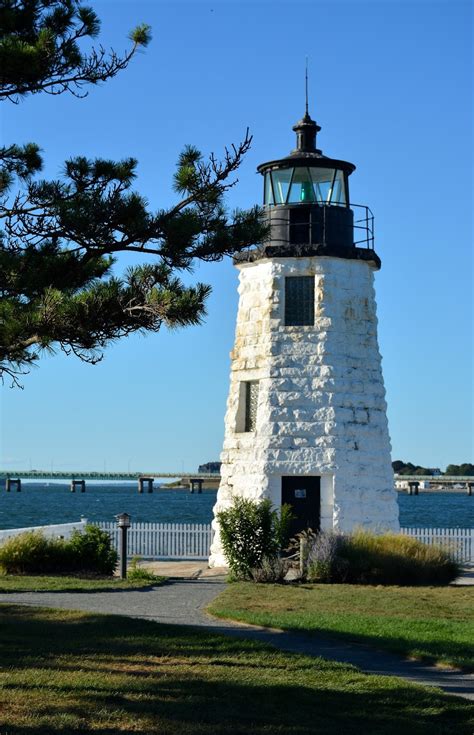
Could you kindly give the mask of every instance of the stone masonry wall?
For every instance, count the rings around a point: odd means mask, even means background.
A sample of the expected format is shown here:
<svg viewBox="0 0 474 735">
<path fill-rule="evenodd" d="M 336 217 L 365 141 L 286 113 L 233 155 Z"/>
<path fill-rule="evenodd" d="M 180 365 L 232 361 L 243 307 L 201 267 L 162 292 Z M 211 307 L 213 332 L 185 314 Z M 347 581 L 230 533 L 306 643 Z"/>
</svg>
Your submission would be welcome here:
<svg viewBox="0 0 474 735">
<path fill-rule="evenodd" d="M 398 505 L 394 488 L 381 361 L 377 340 L 377 322 L 372 268 L 368 262 L 330 257 L 308 257 L 261 260 L 240 265 L 239 304 L 226 417 L 220 486 L 214 513 L 228 506 L 234 494 L 252 498 L 270 497 L 276 507 L 281 504 L 281 475 L 321 475 L 321 527 L 348 531 L 359 526 L 375 530 L 398 529 Z M 310 327 L 284 326 L 284 282 L 285 276 L 315 275 L 315 325 Z M 259 392 L 256 431 L 247 433 L 240 431 L 239 414 L 242 410 L 241 382 L 259 380 Z M 215 566 L 224 564 L 217 523 L 214 519 L 216 533 L 209 564 Z"/>
</svg>

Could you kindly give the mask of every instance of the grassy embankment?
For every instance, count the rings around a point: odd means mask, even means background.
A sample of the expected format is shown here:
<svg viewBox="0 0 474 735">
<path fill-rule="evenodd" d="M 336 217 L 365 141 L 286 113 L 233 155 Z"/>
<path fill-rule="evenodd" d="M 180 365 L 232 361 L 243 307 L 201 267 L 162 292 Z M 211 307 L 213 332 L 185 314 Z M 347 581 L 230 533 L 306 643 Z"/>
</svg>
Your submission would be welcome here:
<svg viewBox="0 0 474 735">
<path fill-rule="evenodd" d="M 402 732 L 418 735 L 472 735 L 472 705 L 467 701 L 445 695 L 438 691 L 410 685 L 400 679 L 365 675 L 349 666 L 281 652 L 258 643 L 195 632 L 117 616 L 101 616 L 74 612 L 5 605 L 0 606 L 0 716 L 2 731 L 9 735 L 93 733 L 99 735 L 130 733 L 178 735 L 276 735 L 335 735 L 398 735 Z"/>
<path fill-rule="evenodd" d="M 394 587 L 347 585 L 306 585 L 294 586 L 272 585 L 256 585 L 252 583 L 231 584 L 209 607 L 209 612 L 216 616 L 274 628 L 335 635 L 343 639 L 361 642 L 407 656 L 437 663 L 457 666 L 474 671 L 474 587 Z"/>
</svg>

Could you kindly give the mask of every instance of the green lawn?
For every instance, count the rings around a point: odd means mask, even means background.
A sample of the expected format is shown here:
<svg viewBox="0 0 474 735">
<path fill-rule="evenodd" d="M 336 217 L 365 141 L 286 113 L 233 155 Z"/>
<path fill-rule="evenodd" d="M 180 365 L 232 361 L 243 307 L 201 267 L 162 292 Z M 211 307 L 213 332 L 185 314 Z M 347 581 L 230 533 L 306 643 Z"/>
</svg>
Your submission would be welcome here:
<svg viewBox="0 0 474 735">
<path fill-rule="evenodd" d="M 209 607 L 209 612 L 217 616 L 265 626 L 316 633 L 330 633 L 346 639 L 355 640 L 412 657 L 474 670 L 474 587 L 381 587 L 350 585 L 257 585 L 253 583 L 231 584 Z"/>
<path fill-rule="evenodd" d="M 133 589 L 159 585 L 164 581 L 164 577 L 156 577 L 152 584 L 150 580 L 136 579 L 130 579 L 122 580 L 116 577 L 112 578 L 88 578 L 72 576 L 14 575 L 0 575 L 0 593 L 14 592 L 75 591 L 79 592 L 104 591 L 119 589 Z"/>
<path fill-rule="evenodd" d="M 118 735 L 122 733 L 181 735 L 316 735 L 401 735 L 473 735 L 472 703 L 393 678 L 366 675 L 349 666 L 282 652 L 258 643 L 196 632 L 128 618 L 7 605 L 0 606 L 0 718 L 2 735 L 62 734 Z"/>
</svg>

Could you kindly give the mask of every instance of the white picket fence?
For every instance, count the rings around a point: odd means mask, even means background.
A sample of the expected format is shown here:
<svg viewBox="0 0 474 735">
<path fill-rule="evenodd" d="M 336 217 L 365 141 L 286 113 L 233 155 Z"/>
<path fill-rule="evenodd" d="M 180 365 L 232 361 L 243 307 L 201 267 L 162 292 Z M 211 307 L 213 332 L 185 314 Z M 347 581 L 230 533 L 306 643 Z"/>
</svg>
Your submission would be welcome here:
<svg viewBox="0 0 474 735">
<path fill-rule="evenodd" d="M 128 552 L 129 556 L 138 555 L 144 558 L 179 559 L 194 559 L 203 560 L 208 558 L 213 536 L 212 526 L 205 524 L 189 524 L 149 523 L 132 523 L 128 533 Z M 436 544 L 442 546 L 453 555 L 456 560 L 462 563 L 474 563 L 474 529 L 453 528 L 449 529 L 435 528 L 401 528 L 400 533 L 415 538 L 427 544 Z M 111 534 L 114 545 L 118 550 L 119 534 L 116 524 L 112 522 L 102 522 L 95 524 Z"/>
<path fill-rule="evenodd" d="M 85 518 L 80 521 L 72 523 L 48 525 L 0 530 L 0 543 L 9 538 L 25 532 L 39 531 L 48 537 L 53 538 L 63 537 L 65 539 L 70 537 L 73 530 L 83 531 L 88 522 Z"/>
<path fill-rule="evenodd" d="M 127 544 L 128 556 L 138 555 L 147 559 L 187 559 L 206 560 L 209 556 L 209 551 L 213 536 L 213 532 L 210 524 L 184 524 L 166 523 L 139 522 L 132 523 L 128 531 Z M 119 546 L 119 531 L 115 522 L 99 522 L 94 524 L 110 533 L 114 547 L 118 550 Z"/>
<path fill-rule="evenodd" d="M 130 556 L 137 555 L 147 559 L 186 559 L 207 560 L 213 537 L 213 531 L 210 524 L 186 524 L 143 522 L 132 524 L 128 531 L 128 552 Z M 458 528 L 401 528 L 400 533 L 415 538 L 427 544 L 434 544 L 442 546 L 454 556 L 460 563 L 474 563 L 474 529 Z M 0 542 L 25 531 L 38 530 L 51 537 L 62 536 L 68 538 L 73 529 L 83 530 L 87 522 L 84 518 L 80 522 L 37 527 L 0 530 Z M 107 531 L 111 536 L 114 547 L 118 549 L 119 541 L 119 530 L 115 522 L 98 522 L 93 524 Z"/>
<path fill-rule="evenodd" d="M 458 528 L 401 528 L 400 532 L 405 535 L 412 537 L 429 545 L 436 545 L 441 546 L 449 552 L 458 562 L 465 563 L 474 563 L 474 529 Z"/>
</svg>

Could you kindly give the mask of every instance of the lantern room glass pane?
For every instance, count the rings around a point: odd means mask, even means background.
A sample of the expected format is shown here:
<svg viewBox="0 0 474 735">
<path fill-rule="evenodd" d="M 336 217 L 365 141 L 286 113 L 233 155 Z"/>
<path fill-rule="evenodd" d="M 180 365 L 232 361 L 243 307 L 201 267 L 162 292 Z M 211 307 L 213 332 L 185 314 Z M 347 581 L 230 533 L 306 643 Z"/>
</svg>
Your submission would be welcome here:
<svg viewBox="0 0 474 735">
<path fill-rule="evenodd" d="M 333 204 L 346 205 L 346 198 L 344 177 L 343 172 L 338 170 L 332 187 L 330 202 Z"/>
<path fill-rule="evenodd" d="M 346 205 L 347 201 L 345 189 L 344 175 L 342 171 L 328 168 L 311 168 L 310 170 L 318 203 L 323 204 L 329 204 Z"/>
<path fill-rule="evenodd" d="M 271 205 L 275 204 L 274 200 L 270 173 L 267 172 L 265 175 L 265 181 L 264 200 L 264 204 Z"/>
<path fill-rule="evenodd" d="M 293 167 L 288 169 L 281 169 L 272 171 L 273 188 L 275 200 L 275 204 L 285 204 L 287 199 L 290 184 L 293 171 Z"/>
<path fill-rule="evenodd" d="M 330 202 L 333 181 L 335 172 L 334 169 L 322 168 L 311 168 L 311 174 L 317 201 L 322 204 L 326 204 Z"/>
<path fill-rule="evenodd" d="M 316 198 L 310 173 L 307 167 L 299 167 L 294 169 L 294 173 L 291 184 L 288 200 L 289 203 L 302 203 L 315 202 Z"/>
</svg>

